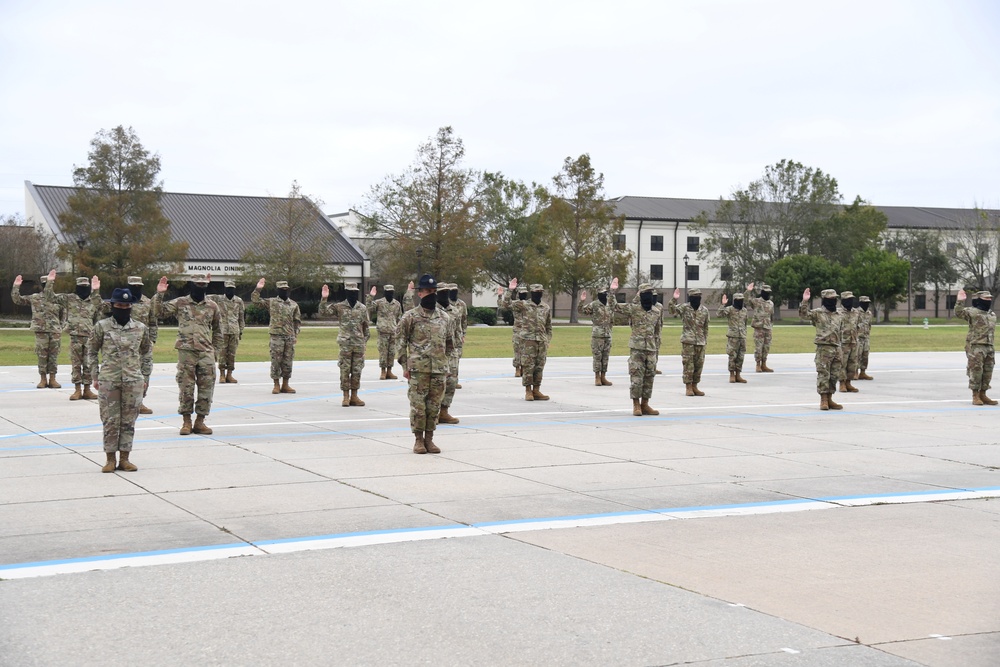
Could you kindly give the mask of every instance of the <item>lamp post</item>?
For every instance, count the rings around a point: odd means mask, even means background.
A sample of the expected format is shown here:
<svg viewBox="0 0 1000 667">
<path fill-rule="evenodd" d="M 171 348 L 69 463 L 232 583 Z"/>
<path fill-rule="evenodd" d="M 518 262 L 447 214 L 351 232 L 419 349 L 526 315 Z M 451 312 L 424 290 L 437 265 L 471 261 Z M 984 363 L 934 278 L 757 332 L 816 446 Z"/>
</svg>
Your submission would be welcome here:
<svg viewBox="0 0 1000 667">
<path fill-rule="evenodd" d="M 418 264 L 418 279 L 422 274 L 422 262 L 423 248 L 417 248 L 416 253 Z"/>
<path fill-rule="evenodd" d="M 688 296 L 688 269 L 689 257 L 686 253 L 683 257 L 684 267 L 684 299 L 687 300 Z"/>
</svg>

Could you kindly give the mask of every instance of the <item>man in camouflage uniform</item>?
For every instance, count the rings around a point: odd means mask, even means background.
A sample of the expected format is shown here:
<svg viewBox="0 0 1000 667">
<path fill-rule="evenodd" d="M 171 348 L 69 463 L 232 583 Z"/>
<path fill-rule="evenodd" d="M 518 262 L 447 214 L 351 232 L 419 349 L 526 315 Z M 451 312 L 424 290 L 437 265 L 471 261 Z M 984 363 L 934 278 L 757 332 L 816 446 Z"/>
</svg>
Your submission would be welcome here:
<svg viewBox="0 0 1000 667">
<path fill-rule="evenodd" d="M 30 306 L 32 319 L 30 329 L 35 334 L 35 352 L 38 359 L 38 371 L 40 378 L 37 388 L 62 388 L 56 379 L 58 368 L 58 357 L 60 352 L 64 313 L 58 302 L 49 299 L 41 292 L 24 297 L 19 293 L 23 279 L 19 274 L 14 280 L 11 296 L 14 305 Z M 48 275 L 40 277 L 40 284 L 52 292 L 56 273 L 53 269 Z"/>
<path fill-rule="evenodd" d="M 841 304 L 837 311 L 841 314 L 843 330 L 841 341 L 841 346 L 843 358 L 842 374 L 840 378 L 840 392 L 858 393 L 859 389 L 852 385 L 852 380 L 856 377 L 858 366 L 858 332 L 861 309 L 854 307 L 854 297 L 853 292 L 845 291 L 841 293 Z"/>
<path fill-rule="evenodd" d="M 592 320 L 592 331 L 591 342 L 593 366 L 593 371 L 595 375 L 595 386 L 612 386 L 613 383 L 606 378 L 609 357 L 612 346 L 612 338 L 615 308 L 615 301 L 613 296 L 609 298 L 609 289 L 601 289 L 597 295 L 599 300 L 586 304 L 587 293 L 584 289 L 581 293 L 577 308 L 578 313 L 590 316 Z M 610 288 L 613 292 L 618 285 L 616 277 L 612 282 Z"/>
<path fill-rule="evenodd" d="M 464 342 L 468 327 L 468 305 L 462 300 L 458 299 L 458 293 L 459 289 L 457 283 L 450 283 L 449 292 L 449 300 L 451 304 L 452 311 L 457 315 L 460 323 L 460 337 L 457 343 L 458 349 L 457 354 L 459 363 L 464 353 Z M 456 389 L 461 389 L 462 385 L 458 380 L 458 368 L 456 364 L 455 377 L 456 375 Z"/>
<path fill-rule="evenodd" d="M 522 367 L 523 345 L 521 336 L 521 332 L 523 328 L 523 318 L 519 312 L 512 309 L 509 303 L 505 306 L 504 296 L 505 290 L 501 287 L 497 287 L 498 303 L 498 307 L 502 310 L 511 310 L 513 322 L 512 331 L 512 347 L 513 353 L 512 364 L 515 369 L 515 377 L 522 377 Z M 526 287 L 519 287 L 517 293 L 517 301 L 527 301 L 529 296 Z"/>
<path fill-rule="evenodd" d="M 744 383 L 748 382 L 741 375 L 745 355 L 747 330 L 747 312 L 744 308 L 744 294 L 736 293 L 733 297 L 733 305 L 729 307 L 727 297 L 724 293 L 721 298 L 721 305 L 717 311 L 717 317 L 728 319 L 727 342 L 728 369 L 730 374 L 729 383 Z"/>
<path fill-rule="evenodd" d="M 841 410 L 843 406 L 834 402 L 833 395 L 836 391 L 838 379 L 842 376 L 843 357 L 841 347 L 843 328 L 842 315 L 837 309 L 837 292 L 831 288 L 821 292 L 822 307 L 810 310 L 809 305 L 811 290 L 807 288 L 804 292 L 799 309 L 800 318 L 810 320 L 816 330 L 814 341 L 816 346 L 815 363 L 817 374 L 817 392 L 821 396 L 820 410 Z"/>
<path fill-rule="evenodd" d="M 179 297 L 170 301 L 162 300 L 169 284 L 166 276 L 161 277 L 153 301 L 154 316 L 177 316 L 178 332 L 175 347 L 178 352 L 176 380 L 179 388 L 179 413 L 184 419 L 179 435 L 194 433 L 212 435 L 212 429 L 205 424 L 205 419 L 210 412 L 214 390 L 215 380 L 216 351 L 221 349 L 223 341 L 219 307 L 205 296 L 209 280 L 205 274 L 194 274 L 191 279 L 189 295 Z M 198 414 L 195 423 L 191 423 L 191 412 Z M 194 396 L 197 389 L 197 402 Z"/>
<path fill-rule="evenodd" d="M 129 291 L 139 300 L 131 304 L 131 320 L 142 323 L 147 327 L 151 343 L 154 348 L 158 338 L 158 321 L 153 309 L 153 304 L 151 299 L 142 294 L 143 280 L 141 276 L 129 276 L 127 280 Z M 149 374 L 144 374 L 144 398 L 148 390 L 152 366 Z M 143 403 L 139 410 L 139 414 L 152 414 L 152 410 Z M 104 314 L 111 314 L 111 305 L 105 302 L 103 310 Z"/>
<path fill-rule="evenodd" d="M 449 410 L 454 398 L 455 392 L 458 386 L 458 368 L 460 357 L 460 351 L 459 342 L 462 338 L 461 319 L 461 312 L 451 303 L 450 292 L 453 284 L 439 282 L 437 286 L 437 310 L 442 311 L 449 319 L 449 334 L 454 345 L 449 355 L 449 372 L 446 378 L 445 387 L 437 423 L 448 424 L 459 424 L 459 419 L 450 415 Z"/>
<path fill-rule="evenodd" d="M 382 298 L 375 300 L 376 287 L 372 287 L 369 294 L 366 298 L 366 305 L 369 315 L 369 320 L 373 314 L 376 320 L 376 327 L 378 335 L 377 345 L 379 353 L 380 380 L 392 380 L 399 379 L 392 372 L 396 351 L 396 331 L 399 320 L 403 312 L 402 304 L 394 298 L 394 285 L 384 285 Z"/>
<path fill-rule="evenodd" d="M 133 472 L 138 469 L 129 459 L 133 447 L 134 427 L 144 395 L 146 382 L 152 371 L 152 344 L 147 327 L 130 317 L 132 304 L 141 296 L 123 288 L 114 289 L 110 302 L 112 309 L 112 317 L 100 320 L 93 328 L 88 347 L 89 367 L 94 387 L 98 389 L 100 412 L 103 425 L 103 440 L 106 462 L 100 471 L 108 473 L 118 470 Z M 103 350 L 103 365 L 98 364 Z M 116 464 L 116 455 L 121 457 Z"/>
<path fill-rule="evenodd" d="M 221 295 L 208 295 L 208 297 L 218 305 L 220 310 L 220 321 L 223 333 L 223 345 L 218 354 L 219 360 L 219 383 L 237 383 L 237 379 L 233 377 L 237 349 L 245 328 L 245 304 L 241 297 L 235 295 L 236 286 L 235 281 L 229 280 L 224 283 L 225 293 Z"/>
<path fill-rule="evenodd" d="M 682 333 L 681 337 L 683 376 L 687 396 L 704 396 L 704 392 L 698 388 L 704 364 L 710 314 L 709 310 L 701 304 L 701 289 L 691 289 L 688 293 L 688 303 L 677 305 L 681 290 L 676 288 L 668 305 L 668 312 L 673 316 L 682 318 Z"/>
<path fill-rule="evenodd" d="M 756 372 L 774 372 L 766 363 L 772 340 L 772 322 L 774 310 L 774 304 L 771 299 L 771 287 L 766 284 L 761 285 L 760 297 L 755 297 L 753 291 L 754 283 L 750 283 L 747 287 L 747 305 L 753 310 L 750 325 L 754 332 Z"/>
<path fill-rule="evenodd" d="M 343 393 L 342 407 L 364 406 L 365 402 L 358 397 L 361 376 L 364 365 L 367 342 L 370 336 L 370 321 L 367 308 L 358 300 L 359 294 L 358 283 L 352 282 L 346 284 L 346 302 L 327 303 L 330 291 L 326 284 L 322 289 L 322 297 L 319 309 L 319 316 L 339 319 L 340 325 L 337 339 L 339 347 L 340 386 Z"/>
<path fill-rule="evenodd" d="M 284 393 L 295 394 L 295 390 L 288 385 L 292 371 L 295 346 L 301 327 L 301 313 L 298 304 L 290 298 L 290 289 L 287 281 L 278 281 L 276 285 L 278 297 L 262 298 L 260 292 L 266 283 L 266 278 L 261 278 L 251 296 L 252 303 L 265 306 L 269 312 L 269 349 L 271 362 L 270 373 L 273 383 L 272 394 Z"/>
<path fill-rule="evenodd" d="M 399 361 L 404 369 L 404 376 L 408 381 L 408 398 L 410 402 L 410 427 L 415 436 L 413 451 L 418 454 L 437 453 L 441 451 L 432 440 L 439 415 L 447 377 L 451 367 L 450 357 L 454 348 L 451 325 L 447 317 L 437 306 L 436 293 L 438 286 L 434 278 L 428 274 L 423 274 L 418 281 L 417 294 L 420 305 L 405 312 L 400 319 L 398 330 L 398 349 Z"/>
<path fill-rule="evenodd" d="M 549 400 L 549 396 L 540 393 L 540 386 L 547 357 L 547 350 L 552 337 L 551 313 L 549 306 L 542 301 L 544 287 L 540 284 L 532 284 L 529 289 L 531 299 L 513 301 L 512 296 L 517 286 L 516 278 L 511 280 L 508 291 L 504 295 L 503 305 L 513 310 L 515 321 L 519 315 L 522 319 L 522 325 L 519 335 L 522 348 L 521 357 L 522 367 L 522 383 L 525 388 L 525 401 Z"/>
<path fill-rule="evenodd" d="M 97 399 L 98 395 L 92 392 L 90 387 L 91 373 L 88 349 L 90 338 L 101 301 L 99 292 L 100 282 L 96 275 L 91 278 L 77 277 L 75 293 L 55 293 L 49 280 L 43 293 L 48 298 L 58 303 L 66 318 L 64 329 L 70 336 L 70 354 L 72 369 L 72 380 L 75 390 L 68 400 L 74 401 L 82 398 L 88 400 Z"/>
<path fill-rule="evenodd" d="M 996 324 L 996 316 L 992 309 L 992 294 L 987 291 L 978 292 L 974 308 L 966 307 L 965 302 L 967 295 L 964 289 L 959 291 L 955 310 L 956 316 L 967 321 L 969 325 L 969 334 L 967 340 L 967 374 L 969 378 L 969 386 L 973 395 L 973 405 L 997 405 L 997 402 L 986 395 L 986 390 L 990 389 L 995 360 L 994 339 Z"/>
<path fill-rule="evenodd" d="M 873 380 L 872 376 L 868 375 L 866 372 L 868 365 L 870 349 L 870 337 L 873 315 L 870 310 L 870 297 L 862 295 L 859 300 L 859 304 L 860 310 L 858 324 L 858 380 Z"/>
<path fill-rule="evenodd" d="M 662 305 L 657 303 L 656 294 L 651 284 L 643 282 L 638 289 L 639 303 L 619 304 L 611 298 L 612 309 L 627 312 L 631 329 L 629 344 L 630 353 L 628 364 L 630 379 L 630 396 L 633 402 L 633 416 L 656 415 L 660 413 L 649 405 L 656 371 L 662 325 Z"/>
</svg>

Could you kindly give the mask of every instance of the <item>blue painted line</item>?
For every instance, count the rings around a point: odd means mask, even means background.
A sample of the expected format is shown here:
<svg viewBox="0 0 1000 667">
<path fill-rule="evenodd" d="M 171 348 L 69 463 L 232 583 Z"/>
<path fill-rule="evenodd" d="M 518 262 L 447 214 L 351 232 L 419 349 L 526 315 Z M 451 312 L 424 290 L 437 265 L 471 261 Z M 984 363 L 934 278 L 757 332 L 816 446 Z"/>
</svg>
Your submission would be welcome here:
<svg viewBox="0 0 1000 667">
<path fill-rule="evenodd" d="M 200 552 L 236 548 L 245 548 L 253 545 L 246 543 L 234 543 L 232 544 L 188 547 L 164 550 L 104 555 L 85 557 L 4 565 L 0 565 L 0 571 L 42 566 L 95 562 L 141 557 Z"/>
</svg>

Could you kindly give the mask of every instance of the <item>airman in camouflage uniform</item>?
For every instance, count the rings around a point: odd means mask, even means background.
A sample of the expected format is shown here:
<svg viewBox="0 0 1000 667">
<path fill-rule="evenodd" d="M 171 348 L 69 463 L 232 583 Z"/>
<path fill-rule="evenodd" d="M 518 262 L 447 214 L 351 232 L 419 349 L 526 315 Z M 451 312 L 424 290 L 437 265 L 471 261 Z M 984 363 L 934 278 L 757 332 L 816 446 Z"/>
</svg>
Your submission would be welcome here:
<svg viewBox="0 0 1000 667">
<path fill-rule="evenodd" d="M 238 383 L 237 379 L 233 377 L 237 350 L 245 328 L 245 304 L 241 297 L 235 295 L 236 285 L 234 280 L 224 282 L 225 294 L 207 296 L 220 307 L 220 319 L 223 335 L 223 345 L 218 354 L 219 362 L 219 383 Z"/>
<path fill-rule="evenodd" d="M 221 349 L 223 342 L 219 308 L 214 302 L 205 298 L 209 280 L 205 274 L 194 274 L 191 279 L 189 295 L 164 302 L 163 298 L 168 282 L 165 276 L 160 279 L 153 302 L 154 315 L 175 316 L 178 322 L 178 332 L 175 347 L 178 352 L 176 380 L 179 388 L 179 413 L 184 419 L 179 435 L 193 433 L 212 435 L 212 429 L 205 424 L 205 419 L 210 412 L 214 390 L 215 380 L 216 351 Z M 194 425 L 190 422 L 193 410 L 197 415 Z"/>
<path fill-rule="evenodd" d="M 547 357 L 547 350 L 552 337 L 551 313 L 549 306 L 542 301 L 544 287 L 540 284 L 532 284 L 529 289 L 531 299 L 513 301 L 512 296 L 517 286 L 517 279 L 512 279 L 504 296 L 503 305 L 513 311 L 516 320 L 519 315 L 522 319 L 522 326 L 519 335 L 522 348 L 521 358 L 522 366 L 522 383 L 525 388 L 525 401 L 549 400 L 549 396 L 540 393 L 540 386 Z"/>
<path fill-rule="evenodd" d="M 437 286 L 437 310 L 442 311 L 449 318 L 449 335 L 453 343 L 449 358 L 450 365 L 445 384 L 445 389 L 438 418 L 438 423 L 447 424 L 459 424 L 459 419 L 450 415 L 449 409 L 453 401 L 458 384 L 458 368 L 460 357 L 459 341 L 462 337 L 461 320 L 461 312 L 450 302 L 450 291 L 453 284 L 439 282 Z"/>
<path fill-rule="evenodd" d="M 725 294 L 722 295 L 721 304 L 717 311 L 717 317 L 728 319 L 727 342 L 728 369 L 730 374 L 729 383 L 744 383 L 748 382 L 741 375 L 746 350 L 747 322 L 748 314 L 744 307 L 744 294 L 737 293 L 733 295 L 733 306 L 727 305 L 728 300 Z"/>
<path fill-rule="evenodd" d="M 100 412 L 103 425 L 103 442 L 106 460 L 101 472 L 109 473 L 115 470 L 134 472 L 138 468 L 128 459 L 133 448 L 134 426 L 142 403 L 146 380 L 152 372 L 152 345 L 147 327 L 130 317 L 131 305 L 139 296 L 124 288 L 114 289 L 110 302 L 113 308 L 112 317 L 100 320 L 93 326 L 88 345 L 89 368 L 93 385 L 98 389 Z M 103 355 L 103 366 L 98 362 Z M 116 455 L 121 457 L 116 464 Z"/>
<path fill-rule="evenodd" d="M 347 297 L 345 302 L 328 303 L 329 289 L 325 284 L 322 289 L 322 297 L 319 309 L 319 316 L 339 319 L 340 325 L 337 339 L 339 347 L 340 386 L 343 393 L 342 407 L 364 406 L 365 402 L 358 397 L 361 376 L 364 365 L 366 347 L 370 334 L 370 321 L 367 308 L 358 300 L 359 292 L 357 283 L 352 282 L 345 285 Z"/>
<path fill-rule="evenodd" d="M 253 304 L 266 306 L 269 312 L 269 349 L 271 362 L 270 375 L 273 381 L 272 394 L 284 393 L 295 394 L 296 390 L 288 386 L 292 372 L 295 346 L 301 327 L 301 313 L 298 304 L 289 297 L 290 289 L 287 281 L 278 281 L 276 285 L 278 297 L 262 298 L 260 293 L 267 280 L 261 277 L 250 297 Z"/>
<path fill-rule="evenodd" d="M 36 388 L 62 388 L 56 379 L 63 326 L 64 312 L 58 302 L 49 299 L 41 292 L 24 297 L 19 293 L 22 282 L 22 275 L 17 275 L 10 295 L 15 305 L 27 305 L 31 307 L 31 321 L 30 330 L 35 334 L 35 352 L 38 359 L 38 372 L 41 378 Z M 40 277 L 40 283 L 51 292 L 55 277 L 54 269 L 49 275 Z"/>
<path fill-rule="evenodd" d="M 512 310 L 510 305 L 504 305 L 504 290 L 501 286 L 497 288 L 498 300 L 498 308 L 501 310 L 511 310 L 513 319 L 512 334 L 512 347 L 513 353 L 512 364 L 515 369 L 515 377 L 522 377 L 522 367 L 523 345 L 521 335 L 520 336 L 523 326 L 523 320 L 519 312 Z M 517 301 L 528 301 L 528 291 L 524 286 L 517 289 Z"/>
<path fill-rule="evenodd" d="M 129 276 L 127 280 L 130 293 L 139 300 L 131 304 L 131 320 L 144 324 L 147 328 L 151 343 L 155 349 L 158 336 L 158 323 L 156 315 L 153 310 L 152 300 L 142 294 L 143 280 L 141 276 Z M 103 301 L 101 312 L 105 315 L 112 315 L 112 304 Z M 152 366 L 150 366 L 150 373 L 144 376 L 144 398 L 148 390 Z M 152 414 L 152 410 L 143 403 L 140 407 L 139 414 Z"/>
<path fill-rule="evenodd" d="M 383 286 L 383 297 L 379 299 L 374 299 L 377 289 L 373 286 L 366 300 L 366 305 L 370 319 L 374 313 L 378 336 L 377 345 L 379 353 L 380 380 L 399 379 L 392 372 L 396 351 L 396 332 L 399 320 L 403 312 L 402 304 L 394 298 L 395 292 L 392 284 Z"/>
<path fill-rule="evenodd" d="M 662 305 L 656 302 L 656 294 L 651 284 L 643 282 L 638 289 L 639 303 L 619 304 L 611 298 L 612 309 L 627 312 L 631 329 L 629 342 L 630 354 L 628 364 L 630 379 L 630 396 L 633 402 L 633 416 L 656 415 L 660 413 L 649 405 L 656 371 L 662 325 Z"/>
<path fill-rule="evenodd" d="M 858 334 L 861 309 L 853 307 L 855 302 L 853 292 L 845 291 L 841 293 L 841 304 L 838 310 L 842 318 L 843 333 L 841 339 L 841 346 L 843 359 L 842 372 L 840 379 L 840 392 L 858 393 L 858 388 L 852 386 L 852 380 L 856 377 L 858 366 Z"/>
<path fill-rule="evenodd" d="M 409 381 L 408 396 L 410 403 L 410 425 L 415 437 L 413 451 L 418 454 L 437 453 L 441 451 L 433 441 L 433 434 L 435 430 L 447 379 L 451 367 L 450 356 L 455 348 L 451 325 L 447 317 L 437 306 L 436 292 L 438 285 L 431 275 L 425 274 L 419 278 L 417 293 L 420 305 L 404 313 L 400 319 L 398 330 L 398 349 L 399 361 L 404 369 L 404 377 Z"/>
<path fill-rule="evenodd" d="M 821 292 L 822 307 L 810 310 L 809 305 L 811 292 L 808 288 L 804 291 L 799 310 L 800 318 L 810 320 L 816 329 L 814 341 L 816 346 L 815 363 L 817 374 L 817 392 L 821 396 L 820 410 L 840 410 L 843 406 L 834 402 L 833 395 L 836 391 L 838 379 L 842 376 L 843 357 L 841 347 L 843 331 L 843 315 L 837 311 L 837 292 L 831 288 Z"/>
<path fill-rule="evenodd" d="M 996 324 L 996 316 L 992 309 L 992 294 L 987 291 L 982 291 L 977 294 L 978 300 L 973 308 L 966 307 L 965 302 L 967 296 L 964 290 L 959 290 L 955 312 L 956 316 L 967 321 L 969 325 L 969 335 L 967 339 L 967 347 L 969 387 L 973 394 L 973 405 L 997 405 L 997 402 L 986 395 L 986 391 L 991 388 L 991 381 L 995 363 L 994 339 Z"/>
<path fill-rule="evenodd" d="M 766 363 L 772 340 L 772 322 L 774 310 L 774 304 L 771 298 L 771 287 L 766 284 L 762 284 L 759 298 L 754 295 L 753 291 L 754 284 L 750 283 L 747 287 L 747 304 L 753 312 L 750 325 L 754 333 L 756 372 L 774 372 Z"/>
<path fill-rule="evenodd" d="M 595 377 L 594 386 L 610 386 L 614 384 L 606 378 L 609 357 L 612 346 L 612 338 L 615 312 L 616 306 L 614 297 L 609 295 L 609 289 L 601 289 L 597 294 L 598 300 L 586 304 L 587 294 L 586 290 L 581 293 L 577 308 L 578 313 L 590 316 L 592 321 L 591 344 L 593 362 L 592 366 Z M 611 291 L 617 288 L 617 278 L 611 285 Z"/>
<path fill-rule="evenodd" d="M 76 290 L 72 293 L 56 293 L 47 285 L 43 292 L 48 298 L 57 302 L 65 314 L 66 318 L 64 329 L 70 336 L 70 355 L 72 367 L 72 380 L 76 389 L 68 400 L 74 401 L 82 398 L 88 400 L 97 399 L 98 395 L 92 392 L 90 386 L 91 373 L 88 349 L 91 335 L 101 302 L 99 291 L 100 283 L 98 276 L 92 278 L 80 277 L 76 279 Z"/>
<path fill-rule="evenodd" d="M 870 309 L 870 297 L 862 295 L 859 300 L 860 311 L 858 325 L 858 380 L 873 380 L 872 376 L 865 373 L 868 366 L 870 349 L 870 337 L 873 315 Z"/>
<path fill-rule="evenodd" d="M 701 290 L 692 288 L 688 293 L 688 303 L 677 305 L 681 290 L 676 288 L 668 305 L 668 312 L 673 316 L 682 318 L 682 333 L 681 337 L 683 376 L 687 396 L 705 396 L 699 388 L 704 363 L 710 313 L 706 306 L 701 305 Z"/>
<path fill-rule="evenodd" d="M 464 353 L 464 342 L 468 327 L 468 305 L 462 300 L 458 299 L 458 285 L 455 283 L 450 283 L 449 292 L 449 300 L 451 304 L 452 311 L 457 315 L 460 323 L 460 337 L 457 342 L 458 349 L 457 354 L 459 363 Z M 456 364 L 455 374 L 456 382 L 456 389 L 462 389 L 462 385 L 458 380 L 458 364 Z"/>
</svg>

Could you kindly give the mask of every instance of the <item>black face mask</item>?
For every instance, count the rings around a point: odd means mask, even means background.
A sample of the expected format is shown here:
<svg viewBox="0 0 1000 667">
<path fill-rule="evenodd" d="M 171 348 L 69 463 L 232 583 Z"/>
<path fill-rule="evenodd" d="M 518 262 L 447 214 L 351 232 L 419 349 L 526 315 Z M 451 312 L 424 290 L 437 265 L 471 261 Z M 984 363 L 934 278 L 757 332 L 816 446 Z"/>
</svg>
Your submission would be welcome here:
<svg viewBox="0 0 1000 667">
<path fill-rule="evenodd" d="M 827 298 L 824 298 L 821 300 L 823 307 L 827 309 L 828 311 L 833 312 L 836 310 L 837 301 L 836 297 L 831 297 Z"/>
<path fill-rule="evenodd" d="M 541 302 L 542 296 L 542 292 L 531 292 L 531 301 L 538 306 Z"/>
<path fill-rule="evenodd" d="M 116 322 L 121 326 L 125 326 L 130 321 L 131 315 L 131 309 L 112 307 L 112 315 Z"/>
<path fill-rule="evenodd" d="M 982 299 L 978 299 L 979 303 L 977 307 L 982 311 L 987 312 L 991 310 L 992 306 L 992 299 L 988 300 Z"/>
<path fill-rule="evenodd" d="M 527 300 L 528 296 L 529 295 L 525 292 L 523 293 L 519 293 L 518 296 L 518 300 Z"/>
<path fill-rule="evenodd" d="M 733 307 L 737 310 L 742 310 L 743 308 L 744 303 L 743 299 L 736 299 L 733 303 Z"/>
<path fill-rule="evenodd" d="M 455 302 L 457 301 L 458 297 L 458 288 L 449 290 L 449 297 L 450 301 Z"/>
<path fill-rule="evenodd" d="M 358 300 L 358 291 L 347 291 L 346 296 L 346 300 L 349 306 L 353 308 L 356 304 Z"/>
<path fill-rule="evenodd" d="M 607 303 L 607 293 L 605 292 L 600 292 L 597 296 L 601 304 L 606 305 Z"/>
<path fill-rule="evenodd" d="M 286 300 L 287 301 L 289 297 L 289 289 L 285 288 L 283 288 L 278 290 L 278 295 L 282 300 Z"/>
<path fill-rule="evenodd" d="M 853 309 L 854 305 L 854 298 L 848 298 L 846 299 L 842 299 L 842 304 L 845 310 L 849 311 Z"/>
<path fill-rule="evenodd" d="M 78 285 L 75 290 L 76 295 L 81 299 L 84 300 L 90 297 L 92 291 L 90 286 Z"/>
<path fill-rule="evenodd" d="M 766 300 L 770 298 L 771 293 L 768 291 L 762 291 L 760 294 L 761 299 Z"/>
<path fill-rule="evenodd" d="M 387 291 L 385 292 L 384 293 L 384 297 L 386 301 L 390 302 L 393 300 L 394 296 L 394 292 L 392 291 Z"/>
<path fill-rule="evenodd" d="M 233 299 L 235 295 L 235 288 L 231 287 L 227 287 L 226 289 L 225 287 L 225 296 L 229 299 Z"/>
<path fill-rule="evenodd" d="M 701 296 L 693 296 L 689 298 L 689 302 L 692 308 L 696 310 L 699 309 L 701 302 Z"/>
<path fill-rule="evenodd" d="M 436 293 L 438 306 L 439 305 L 444 308 L 448 307 L 449 303 L 449 294 L 447 290 L 443 290 Z"/>
<path fill-rule="evenodd" d="M 189 294 L 194 301 L 199 302 L 203 301 L 205 296 L 206 291 L 206 287 L 192 283 L 190 289 Z"/>
<path fill-rule="evenodd" d="M 650 312 L 652 306 L 654 302 L 654 295 L 650 292 L 641 292 L 640 295 L 640 302 L 643 309 Z"/>
<path fill-rule="evenodd" d="M 860 302 L 860 307 L 863 311 L 867 312 L 869 308 L 869 302 Z"/>
<path fill-rule="evenodd" d="M 427 310 L 435 310 L 437 302 L 436 294 L 432 293 L 424 296 L 420 298 L 420 303 L 423 308 Z"/>
</svg>

